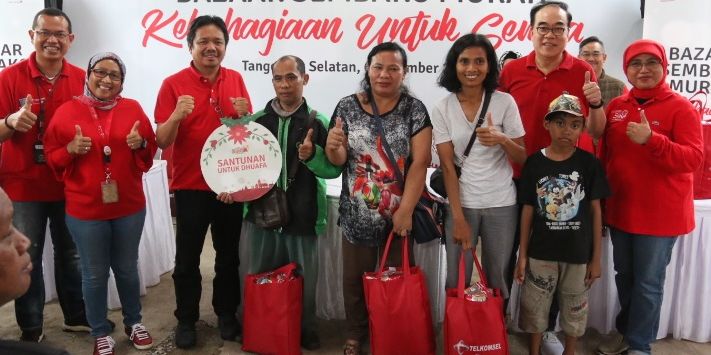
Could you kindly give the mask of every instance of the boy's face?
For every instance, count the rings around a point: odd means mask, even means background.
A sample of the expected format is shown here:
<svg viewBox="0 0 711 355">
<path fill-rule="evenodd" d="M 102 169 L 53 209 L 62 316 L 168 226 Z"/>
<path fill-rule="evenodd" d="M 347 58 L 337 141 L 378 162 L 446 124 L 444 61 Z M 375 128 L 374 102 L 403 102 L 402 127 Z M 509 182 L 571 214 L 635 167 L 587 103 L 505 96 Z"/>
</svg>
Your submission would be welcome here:
<svg viewBox="0 0 711 355">
<path fill-rule="evenodd" d="M 584 128 L 584 118 L 570 114 L 564 113 L 565 114 L 560 114 L 549 120 L 544 120 L 544 127 L 549 131 L 551 138 L 551 145 L 563 148 L 564 147 L 574 147 L 577 143 L 578 139 Z"/>
</svg>

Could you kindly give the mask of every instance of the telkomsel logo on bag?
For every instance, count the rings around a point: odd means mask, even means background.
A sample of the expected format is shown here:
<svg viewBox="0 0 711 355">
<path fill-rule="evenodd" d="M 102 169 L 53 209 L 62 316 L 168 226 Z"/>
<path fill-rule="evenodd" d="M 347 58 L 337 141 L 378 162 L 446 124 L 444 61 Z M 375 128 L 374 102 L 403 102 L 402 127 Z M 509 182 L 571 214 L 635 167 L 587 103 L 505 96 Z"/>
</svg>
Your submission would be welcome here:
<svg viewBox="0 0 711 355">
<path fill-rule="evenodd" d="M 462 340 L 461 340 L 453 346 L 455 350 L 460 355 L 468 354 L 470 353 L 477 354 L 492 351 L 502 350 L 502 346 L 501 343 L 490 344 L 482 345 L 468 345 Z"/>
</svg>

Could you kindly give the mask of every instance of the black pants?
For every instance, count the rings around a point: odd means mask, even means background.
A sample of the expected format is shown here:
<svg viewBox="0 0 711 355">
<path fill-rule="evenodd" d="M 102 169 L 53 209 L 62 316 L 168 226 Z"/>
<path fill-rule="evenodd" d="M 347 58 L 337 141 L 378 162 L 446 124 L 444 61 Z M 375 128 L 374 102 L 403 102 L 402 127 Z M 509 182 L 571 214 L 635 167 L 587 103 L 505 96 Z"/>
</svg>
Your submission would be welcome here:
<svg viewBox="0 0 711 355">
<path fill-rule="evenodd" d="M 201 290 L 200 258 L 208 226 L 210 226 L 213 244 L 216 254 L 214 271 L 212 304 L 216 315 L 235 315 L 240 302 L 239 251 L 239 243 L 242 221 L 242 203 L 225 204 L 216 199 L 216 194 L 208 191 L 180 190 L 175 191 L 177 229 L 176 238 L 176 256 L 173 276 L 177 306 L 174 313 L 179 322 L 194 323 L 199 319 L 199 305 Z"/>
</svg>

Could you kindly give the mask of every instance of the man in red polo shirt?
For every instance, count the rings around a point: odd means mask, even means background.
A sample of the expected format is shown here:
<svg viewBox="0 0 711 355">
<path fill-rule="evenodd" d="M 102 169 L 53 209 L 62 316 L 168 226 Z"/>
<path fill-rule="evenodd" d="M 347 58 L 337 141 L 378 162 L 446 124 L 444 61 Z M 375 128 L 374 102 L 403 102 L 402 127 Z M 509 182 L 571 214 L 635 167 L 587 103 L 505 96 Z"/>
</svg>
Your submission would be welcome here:
<svg viewBox="0 0 711 355">
<path fill-rule="evenodd" d="M 173 144 L 173 168 L 171 186 L 175 196 L 177 228 L 176 243 L 176 263 L 173 275 L 177 306 L 174 313 L 178 321 L 175 337 L 176 345 L 180 348 L 192 348 L 196 343 L 195 323 L 199 318 L 199 304 L 201 293 L 200 256 L 208 226 L 211 226 L 213 245 L 216 253 L 212 303 L 218 319 L 221 337 L 226 340 L 233 340 L 241 334 L 241 326 L 235 316 L 240 299 L 238 246 L 242 222 L 242 203 L 233 203 L 229 194 L 216 194 L 210 190 L 201 173 L 200 156 L 203 145 L 208 136 L 219 126 L 221 117 L 239 117 L 252 111 L 249 98 L 243 79 L 239 73 L 221 66 L 229 38 L 225 23 L 221 18 L 213 16 L 200 16 L 192 21 L 187 38 L 188 46 L 193 59 L 190 66 L 165 79 L 159 92 L 155 110 L 157 126 L 156 136 L 159 147 L 165 148 Z"/>
<path fill-rule="evenodd" d="M 35 15 L 29 35 L 35 50 L 28 58 L 11 66 L 0 72 L 0 131 L 0 140 L 2 147 L 0 158 L 0 185 L 10 197 L 15 212 L 14 219 L 16 228 L 30 239 L 29 252 L 33 265 L 30 287 L 26 293 L 15 301 L 15 310 L 17 322 L 22 331 L 21 340 L 35 342 L 43 340 L 43 312 L 45 297 L 42 260 L 48 218 L 54 251 L 55 277 L 58 297 L 65 319 L 64 329 L 70 331 L 90 331 L 85 317 L 78 257 L 75 245 L 65 225 L 65 209 L 63 184 L 55 179 L 45 162 L 42 137 L 56 109 L 63 103 L 82 93 L 85 75 L 83 70 L 67 62 L 64 58 L 74 39 L 70 19 L 60 10 L 47 8 L 40 11 Z"/>
<path fill-rule="evenodd" d="M 543 119 L 547 112 L 549 103 L 564 92 L 579 97 L 585 115 L 587 132 L 582 134 L 578 142 L 578 147 L 594 153 L 593 138 L 599 138 L 603 133 L 606 122 L 601 94 L 593 68 L 588 63 L 569 54 L 565 49 L 568 42 L 569 28 L 572 16 L 566 3 L 559 1 L 544 1 L 533 6 L 530 12 L 531 38 L 534 48 L 530 54 L 509 63 L 502 69 L 499 89 L 512 95 L 516 101 L 526 133 L 524 139 L 527 154 L 530 155 L 550 144 L 550 137 L 543 125 Z M 563 353 L 563 348 L 553 332 L 545 332 L 542 353 L 549 354 L 547 347 L 553 348 L 551 353 Z M 558 310 L 555 301 L 551 308 L 550 330 L 554 329 Z M 514 179 L 518 180 L 521 170 L 521 165 L 513 163 Z M 510 266 L 512 271 L 517 247 L 515 245 L 511 259 Z"/>
</svg>

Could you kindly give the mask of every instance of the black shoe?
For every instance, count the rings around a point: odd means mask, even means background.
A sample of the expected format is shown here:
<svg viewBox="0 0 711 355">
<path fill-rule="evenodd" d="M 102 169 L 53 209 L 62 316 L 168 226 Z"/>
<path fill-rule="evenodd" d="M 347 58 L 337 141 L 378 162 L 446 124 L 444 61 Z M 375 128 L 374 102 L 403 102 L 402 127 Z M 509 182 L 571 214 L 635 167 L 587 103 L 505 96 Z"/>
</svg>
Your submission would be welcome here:
<svg viewBox="0 0 711 355">
<path fill-rule="evenodd" d="M 320 349 L 321 345 L 319 337 L 316 332 L 302 332 L 301 339 L 301 347 L 307 350 L 312 351 Z"/>
<path fill-rule="evenodd" d="M 220 331 L 220 335 L 223 340 L 234 341 L 239 337 L 241 337 L 242 331 L 241 325 L 234 315 L 230 315 L 226 316 L 218 316 L 218 326 Z"/>
<path fill-rule="evenodd" d="M 42 341 L 44 339 L 44 335 L 42 329 L 36 329 L 38 330 L 34 330 L 22 331 L 22 332 L 20 340 L 26 342 L 38 343 Z"/>
<path fill-rule="evenodd" d="M 76 321 L 65 322 L 62 327 L 62 330 L 66 332 L 84 332 L 91 333 L 91 328 L 87 321 L 84 317 L 82 320 Z M 109 319 L 107 319 L 107 323 L 108 321 L 112 333 L 115 328 L 115 323 Z"/>
<path fill-rule="evenodd" d="M 193 348 L 196 344 L 196 340 L 197 336 L 195 327 L 195 323 L 187 323 L 179 322 L 175 330 L 175 343 L 178 348 L 184 349 Z"/>
</svg>

